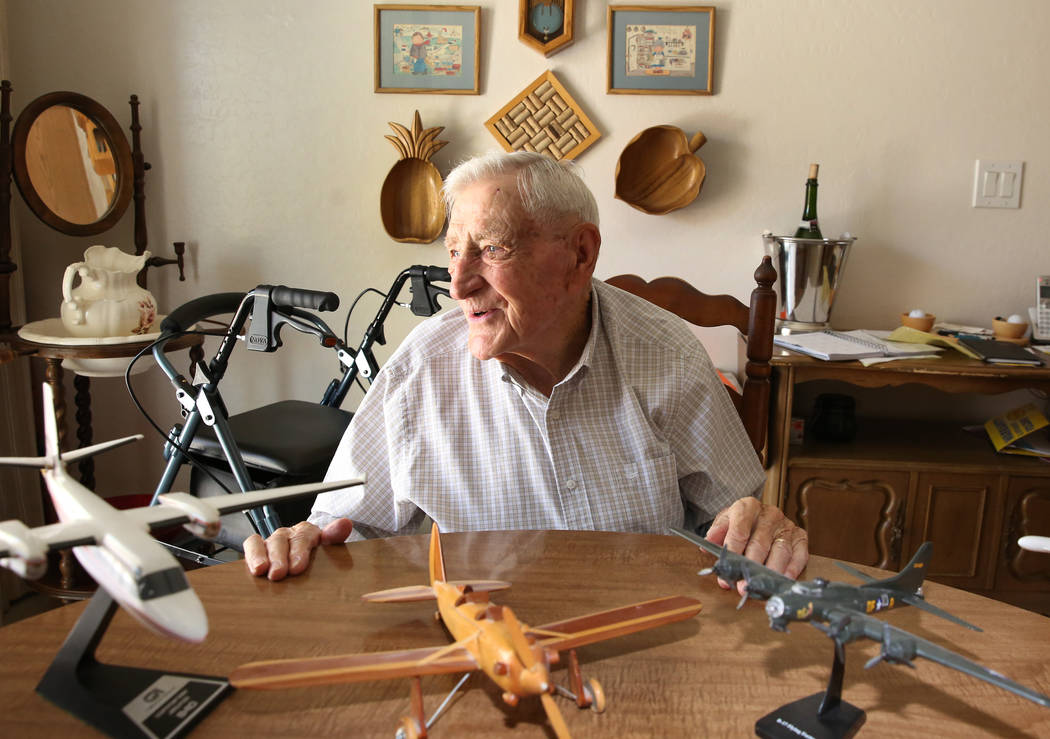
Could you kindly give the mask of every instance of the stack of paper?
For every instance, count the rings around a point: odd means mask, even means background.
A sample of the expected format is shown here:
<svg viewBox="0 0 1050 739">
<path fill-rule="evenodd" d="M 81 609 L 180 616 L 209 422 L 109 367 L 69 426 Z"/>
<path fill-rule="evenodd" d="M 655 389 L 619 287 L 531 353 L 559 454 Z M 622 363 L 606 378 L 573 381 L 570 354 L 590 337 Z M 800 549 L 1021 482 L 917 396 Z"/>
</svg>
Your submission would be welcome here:
<svg viewBox="0 0 1050 739">
<path fill-rule="evenodd" d="M 956 350 L 973 359 L 981 359 L 981 356 L 968 347 L 960 343 L 958 337 L 944 336 L 918 330 L 910 327 L 901 326 L 893 330 L 886 339 L 893 341 L 951 348 Z"/>
<path fill-rule="evenodd" d="M 879 335 L 887 333 L 860 330 L 844 331 L 829 330 L 775 336 L 773 341 L 776 345 L 818 358 L 831 361 L 852 360 L 862 360 L 870 358 L 899 358 L 925 356 L 940 350 L 927 346 L 889 341 Z"/>
</svg>

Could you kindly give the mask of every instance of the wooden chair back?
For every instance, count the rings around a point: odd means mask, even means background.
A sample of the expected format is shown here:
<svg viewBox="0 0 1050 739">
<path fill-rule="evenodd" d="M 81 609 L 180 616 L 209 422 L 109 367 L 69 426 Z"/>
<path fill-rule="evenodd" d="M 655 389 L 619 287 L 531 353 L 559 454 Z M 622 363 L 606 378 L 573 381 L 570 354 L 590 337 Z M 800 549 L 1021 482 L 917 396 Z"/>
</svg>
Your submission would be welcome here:
<svg viewBox="0 0 1050 739">
<path fill-rule="evenodd" d="M 692 324 L 703 327 L 733 326 L 746 337 L 746 363 L 741 394 L 727 388 L 755 450 L 760 457 L 766 441 L 769 419 L 771 364 L 777 298 L 772 286 L 777 276 L 769 256 L 765 256 L 754 274 L 756 285 L 750 296 L 750 307 L 731 295 L 711 295 L 702 292 L 680 278 L 662 277 L 648 282 L 633 274 L 618 275 L 605 280 L 609 284 L 637 295 L 679 316 Z"/>
</svg>

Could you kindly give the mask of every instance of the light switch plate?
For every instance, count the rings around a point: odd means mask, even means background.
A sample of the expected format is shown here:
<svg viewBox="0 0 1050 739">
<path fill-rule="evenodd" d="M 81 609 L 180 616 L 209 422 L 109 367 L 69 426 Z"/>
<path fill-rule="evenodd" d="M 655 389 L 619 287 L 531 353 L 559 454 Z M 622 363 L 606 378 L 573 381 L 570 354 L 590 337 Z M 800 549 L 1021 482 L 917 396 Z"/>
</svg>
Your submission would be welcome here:
<svg viewBox="0 0 1050 739">
<path fill-rule="evenodd" d="M 1023 161 L 986 160 L 976 160 L 972 207 L 1007 208 L 1019 208 L 1023 173 Z"/>
</svg>

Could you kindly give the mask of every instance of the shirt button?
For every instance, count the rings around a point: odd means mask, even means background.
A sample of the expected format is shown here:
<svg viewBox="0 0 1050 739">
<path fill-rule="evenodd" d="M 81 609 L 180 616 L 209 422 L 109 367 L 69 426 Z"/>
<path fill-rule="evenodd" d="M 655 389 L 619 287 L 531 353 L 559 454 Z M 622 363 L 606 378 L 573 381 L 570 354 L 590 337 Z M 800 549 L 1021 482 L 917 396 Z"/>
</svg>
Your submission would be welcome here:
<svg viewBox="0 0 1050 739">
<path fill-rule="evenodd" d="M 556 409 L 548 411 L 548 416 L 550 420 L 555 420 L 555 421 L 560 419 L 561 415 L 560 411 Z"/>
<path fill-rule="evenodd" d="M 567 489 L 571 491 L 576 489 L 578 483 L 573 479 L 568 479 L 565 484 Z"/>
</svg>

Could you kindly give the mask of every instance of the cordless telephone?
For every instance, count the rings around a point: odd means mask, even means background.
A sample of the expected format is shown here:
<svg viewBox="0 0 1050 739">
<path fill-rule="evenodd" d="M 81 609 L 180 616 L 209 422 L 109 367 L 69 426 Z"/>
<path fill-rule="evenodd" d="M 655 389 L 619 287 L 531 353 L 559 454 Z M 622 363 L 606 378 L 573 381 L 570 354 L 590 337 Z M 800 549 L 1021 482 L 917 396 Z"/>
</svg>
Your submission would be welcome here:
<svg viewBox="0 0 1050 739">
<path fill-rule="evenodd" d="M 1036 306 L 1029 309 L 1032 326 L 1032 338 L 1038 341 L 1050 341 L 1050 275 L 1037 276 Z"/>
</svg>

